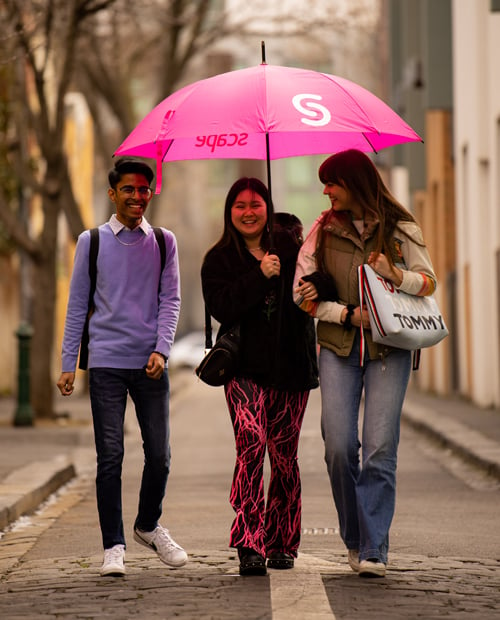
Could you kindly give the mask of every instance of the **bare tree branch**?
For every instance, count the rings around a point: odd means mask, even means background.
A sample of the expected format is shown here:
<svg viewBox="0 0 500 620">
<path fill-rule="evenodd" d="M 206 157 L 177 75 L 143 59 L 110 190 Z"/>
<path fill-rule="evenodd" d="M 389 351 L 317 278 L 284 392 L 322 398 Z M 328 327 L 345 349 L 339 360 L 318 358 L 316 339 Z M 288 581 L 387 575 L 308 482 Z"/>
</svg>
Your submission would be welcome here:
<svg viewBox="0 0 500 620">
<path fill-rule="evenodd" d="M 4 0 L 0 12 L 12 37 L 7 51 L 14 57 L 16 66 L 25 68 L 12 77 L 12 92 L 16 89 L 22 96 L 22 107 L 7 98 L 7 102 L 14 111 L 9 117 L 10 126 L 4 130 L 15 136 L 10 150 L 6 155 L 6 161 L 17 178 L 18 195 L 6 193 L 4 187 L 0 193 L 0 220 L 9 238 L 33 260 L 33 358 L 37 361 L 31 367 L 32 389 L 32 404 L 38 417 L 52 416 L 53 390 L 51 376 L 52 351 L 54 344 L 54 317 L 56 294 L 57 223 L 61 211 L 65 214 L 73 239 L 84 229 L 80 211 L 74 197 L 65 153 L 66 97 L 72 83 L 75 59 L 84 21 L 103 9 L 112 5 L 115 0 L 28 0 L 22 1 Z M 43 215 L 41 228 L 32 236 L 26 222 L 16 216 L 16 201 L 21 205 L 30 201 L 31 195 L 26 191 L 29 186 L 37 194 Z M 39 162 L 36 167 L 30 164 L 36 158 Z"/>
</svg>

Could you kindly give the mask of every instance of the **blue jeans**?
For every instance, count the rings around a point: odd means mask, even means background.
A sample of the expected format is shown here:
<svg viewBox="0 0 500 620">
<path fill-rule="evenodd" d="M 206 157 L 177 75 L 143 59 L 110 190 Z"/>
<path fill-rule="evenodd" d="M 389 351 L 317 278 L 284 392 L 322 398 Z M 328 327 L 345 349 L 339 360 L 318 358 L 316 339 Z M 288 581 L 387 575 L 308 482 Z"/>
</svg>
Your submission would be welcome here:
<svg viewBox="0 0 500 620">
<path fill-rule="evenodd" d="M 166 369 L 160 380 L 150 379 L 143 369 L 90 368 L 89 373 L 89 385 L 97 458 L 96 490 L 98 511 L 104 549 L 108 549 L 117 544 L 125 544 L 122 514 L 122 492 L 121 477 L 124 452 L 124 420 L 128 394 L 134 403 L 143 443 L 144 455 L 144 465 L 140 490 L 138 511 L 134 526 L 145 531 L 152 531 L 159 522 L 170 466 L 169 423 L 169 381 Z"/>
<path fill-rule="evenodd" d="M 366 360 L 362 368 L 359 364 L 359 337 L 357 337 L 350 356 L 345 359 L 322 347 L 320 351 L 319 364 L 322 405 L 321 429 L 325 445 L 325 459 L 339 520 L 340 535 L 348 549 L 359 550 L 360 560 L 377 559 L 386 564 L 389 544 L 389 531 L 395 508 L 397 452 L 399 442 L 401 412 L 411 370 L 411 352 L 400 350 L 392 352 L 382 360 Z M 358 424 L 360 405 L 364 388 L 364 410 L 361 439 L 359 435 Z"/>
</svg>

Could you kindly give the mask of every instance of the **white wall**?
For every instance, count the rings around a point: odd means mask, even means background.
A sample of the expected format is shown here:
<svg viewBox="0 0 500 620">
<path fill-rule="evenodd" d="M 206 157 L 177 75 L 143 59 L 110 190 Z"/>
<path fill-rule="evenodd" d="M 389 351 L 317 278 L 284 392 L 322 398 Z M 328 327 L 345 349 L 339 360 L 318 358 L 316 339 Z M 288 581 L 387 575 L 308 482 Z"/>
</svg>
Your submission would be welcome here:
<svg viewBox="0 0 500 620">
<path fill-rule="evenodd" d="M 457 230 L 457 302 L 460 392 L 482 406 L 500 405 L 498 276 L 496 265 L 496 254 L 500 245 L 500 164 L 500 82 L 499 78 L 500 40 L 500 13 L 491 13 L 489 0 L 452 0 L 453 30 L 454 130 L 455 177 Z M 468 287 L 466 280 L 467 270 L 469 274 Z"/>
</svg>

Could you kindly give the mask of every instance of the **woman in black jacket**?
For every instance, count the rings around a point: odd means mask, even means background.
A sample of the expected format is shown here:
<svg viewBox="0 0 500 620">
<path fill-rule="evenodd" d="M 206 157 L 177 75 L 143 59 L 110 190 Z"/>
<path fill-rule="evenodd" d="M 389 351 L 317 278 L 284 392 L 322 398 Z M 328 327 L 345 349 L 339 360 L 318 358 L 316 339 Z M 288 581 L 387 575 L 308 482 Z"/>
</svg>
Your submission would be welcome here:
<svg viewBox="0 0 500 620">
<path fill-rule="evenodd" d="M 270 235 L 270 224 L 273 220 L 272 206 L 266 186 L 256 178 L 241 178 L 234 183 L 227 194 L 224 215 L 224 228 L 221 238 L 206 254 L 201 271 L 203 295 L 211 315 L 220 322 L 219 336 L 236 324 L 240 325 L 241 345 L 241 363 L 237 375 L 224 386 L 226 398 L 234 430 L 237 456 L 230 498 L 236 516 L 231 529 L 230 546 L 237 548 L 240 561 L 240 574 L 266 575 L 266 557 L 268 568 L 292 569 L 300 541 L 301 515 L 301 489 L 297 455 L 300 430 L 310 390 L 318 386 L 318 374 L 313 320 L 293 303 L 292 288 L 300 237 L 277 226 Z M 267 501 L 264 496 L 263 469 L 266 446 L 269 453 L 271 472 Z"/>
</svg>

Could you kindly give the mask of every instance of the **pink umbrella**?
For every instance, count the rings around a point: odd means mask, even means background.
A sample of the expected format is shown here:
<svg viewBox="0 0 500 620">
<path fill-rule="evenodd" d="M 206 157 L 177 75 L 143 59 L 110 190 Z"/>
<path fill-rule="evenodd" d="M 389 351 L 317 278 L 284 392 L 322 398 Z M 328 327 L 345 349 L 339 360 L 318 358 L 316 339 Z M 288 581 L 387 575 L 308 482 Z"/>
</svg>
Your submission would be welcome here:
<svg viewBox="0 0 500 620">
<path fill-rule="evenodd" d="M 346 79 L 333 75 L 297 68 L 262 64 L 258 66 L 226 73 L 185 86 L 162 101 L 138 124 L 116 151 L 115 155 L 129 155 L 157 159 L 157 194 L 161 189 L 161 162 L 166 161 L 205 159 L 266 159 L 268 163 L 268 184 L 270 190 L 270 160 L 288 157 L 318 154 L 329 154 L 351 148 L 376 152 L 384 148 L 402 143 L 422 140 L 418 134 L 384 102 L 364 88 Z"/>
</svg>

